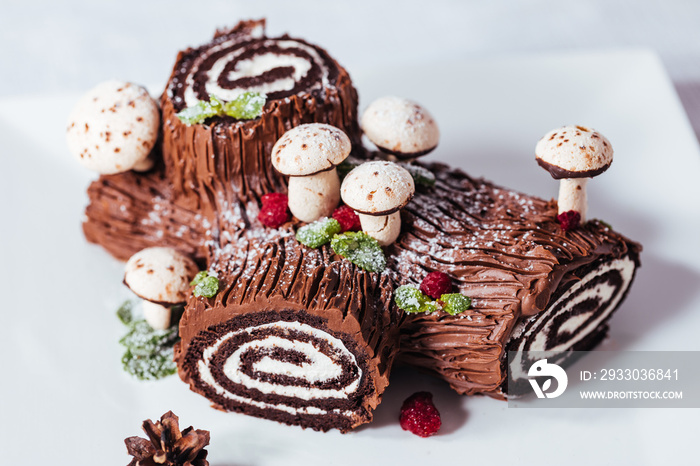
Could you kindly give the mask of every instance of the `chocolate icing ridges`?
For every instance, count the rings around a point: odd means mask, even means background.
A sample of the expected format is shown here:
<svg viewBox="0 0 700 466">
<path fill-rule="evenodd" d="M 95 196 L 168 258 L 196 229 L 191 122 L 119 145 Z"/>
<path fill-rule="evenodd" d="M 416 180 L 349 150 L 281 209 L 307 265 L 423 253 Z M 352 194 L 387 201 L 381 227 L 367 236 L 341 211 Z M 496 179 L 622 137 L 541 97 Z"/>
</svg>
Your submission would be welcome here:
<svg viewBox="0 0 700 466">
<path fill-rule="evenodd" d="M 324 51 L 301 40 L 285 37 L 270 39 L 263 35 L 264 21 L 248 21 L 228 31 L 220 31 L 211 44 L 180 52 L 167 88 L 161 99 L 163 123 L 163 153 L 166 175 L 173 187 L 174 199 L 178 204 L 212 218 L 226 210 L 226 203 L 245 202 L 258 199 L 267 192 L 286 192 L 286 185 L 282 176 L 272 168 L 270 154 L 274 143 L 288 130 L 303 123 L 316 122 L 333 125 L 346 132 L 356 147 L 360 146 L 360 134 L 357 119 L 357 94 L 346 71 Z M 272 56 L 291 57 L 295 60 L 308 60 L 309 68 L 287 92 L 271 92 L 260 117 L 253 120 L 241 121 L 228 117 L 215 117 L 202 124 L 187 126 L 175 116 L 184 106 L 189 91 L 202 98 L 202 90 L 192 91 L 190 87 L 207 79 L 207 74 L 233 70 L 238 65 L 250 67 L 250 72 L 255 72 L 255 57 L 264 61 Z M 279 63 L 259 75 L 237 83 L 233 91 L 257 90 L 260 84 L 288 71 L 289 66 Z M 207 67 L 213 64 L 209 56 L 213 49 L 212 56 L 226 66 L 212 70 Z M 217 86 L 212 92 L 222 90 Z"/>
<path fill-rule="evenodd" d="M 114 256 L 124 260 L 147 246 L 171 246 L 191 256 L 220 278 L 221 288 L 215 298 L 190 297 L 180 324 L 181 341 L 175 351 L 181 378 L 220 409 L 240 412 L 323 430 L 348 430 L 369 421 L 387 385 L 390 370 L 400 345 L 400 359 L 444 378 L 458 393 L 505 397 L 505 358 L 507 349 L 590 349 L 607 333 L 607 321 L 625 295 L 634 276 L 641 247 L 596 220 L 564 233 L 556 221 L 557 203 L 518 193 L 438 164 L 426 165 L 437 176 L 434 187 L 419 185 L 412 201 L 401 212 L 403 230 L 397 241 L 386 249 L 388 270 L 380 274 L 366 272 L 334 254 L 328 246 L 313 250 L 298 243 L 293 235 L 299 224 L 290 222 L 277 229 L 265 228 L 257 219 L 262 194 L 286 191 L 285 179 L 272 168 L 270 154 L 275 141 L 290 128 L 306 122 L 328 123 L 345 131 L 353 144 L 353 156 L 364 158 L 357 121 L 357 95 L 347 72 L 320 48 L 287 36 L 271 39 L 264 36 L 264 21 L 249 21 L 217 34 L 211 44 L 181 52 L 162 98 L 162 141 L 151 154 L 157 165 L 149 172 L 102 176 L 90 186 L 84 231 L 87 239 L 105 247 Z M 457 291 L 472 298 L 472 308 L 454 317 L 439 311 L 429 315 L 402 315 L 391 297 L 398 285 L 418 284 L 431 270 L 449 274 Z M 268 99 L 261 117 L 246 122 L 217 116 L 202 124 L 187 126 L 175 116 L 192 97 L 205 98 L 204 89 L 223 93 L 267 89 Z M 309 73 L 284 89 L 273 86 L 308 67 Z M 255 72 L 241 74 L 243 64 Z"/>
<path fill-rule="evenodd" d="M 191 297 L 180 324 L 181 342 L 176 350 L 180 376 L 193 390 L 206 396 L 220 409 L 241 412 L 322 430 L 336 427 L 344 431 L 371 420 L 372 413 L 388 383 L 388 376 L 396 350 L 399 314 L 395 307 L 389 306 L 392 290 L 388 277 L 363 271 L 347 261 L 334 261 L 327 246 L 319 250 L 311 250 L 298 243 L 289 230 L 263 232 L 250 229 L 223 246 L 209 242 L 214 260 L 209 269 L 219 276 L 222 288 L 214 299 Z M 254 381 L 247 384 L 232 380 L 225 372 L 224 367 L 231 355 L 247 342 L 253 341 L 257 348 L 242 351 L 251 360 L 262 359 L 256 352 L 273 350 L 264 341 L 271 336 L 308 344 L 322 355 L 331 355 L 338 373 L 323 380 L 320 385 L 282 377 L 280 373 L 246 369 L 236 372 L 252 374 Z M 263 355 L 279 363 L 308 360 L 311 354 L 302 352 L 299 346 L 289 345 L 286 352 Z M 317 390 L 306 390 L 303 396 L 292 396 L 279 390 L 305 384 Z M 256 386 L 261 381 L 278 385 L 276 391 L 266 393 Z M 331 396 L 327 392 L 352 385 L 352 390 Z M 222 356 L 216 342 L 222 346 L 229 344 L 228 352 Z M 304 328 L 277 328 L 302 323 Z M 304 399 L 310 391 L 313 397 Z"/>
<path fill-rule="evenodd" d="M 403 232 L 396 243 L 389 248 L 389 265 L 396 273 L 397 284 L 418 283 L 431 271 L 438 270 L 451 276 L 459 291 L 473 299 L 471 309 L 455 317 L 443 313 L 409 315 L 402 326 L 401 360 L 426 369 L 445 379 L 461 394 L 488 393 L 501 396 L 500 388 L 505 376 L 502 365 L 506 345 L 519 319 L 539 314 L 546 309 L 557 289 L 578 280 L 577 270 L 597 260 L 609 260 L 629 254 L 636 260 L 640 247 L 596 221 L 589 222 L 581 228 L 564 233 L 555 220 L 557 209 L 556 202 L 544 200 L 502 188 L 440 165 L 431 165 L 438 180 L 433 190 L 418 190 L 413 200 L 403 211 Z"/>
</svg>

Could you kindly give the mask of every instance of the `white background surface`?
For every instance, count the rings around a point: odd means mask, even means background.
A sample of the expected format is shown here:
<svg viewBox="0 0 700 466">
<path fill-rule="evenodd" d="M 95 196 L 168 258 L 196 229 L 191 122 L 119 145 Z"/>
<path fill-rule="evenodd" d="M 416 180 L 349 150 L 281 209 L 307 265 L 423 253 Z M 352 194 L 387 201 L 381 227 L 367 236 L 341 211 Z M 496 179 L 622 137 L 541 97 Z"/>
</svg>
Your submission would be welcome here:
<svg viewBox="0 0 700 466">
<path fill-rule="evenodd" d="M 64 119 L 80 91 L 112 77 L 147 83 L 165 82 L 178 49 L 207 41 L 216 26 L 232 25 L 240 18 L 267 16 L 270 34 L 289 32 L 323 45 L 351 72 L 364 103 L 387 92 L 418 99 L 435 113 L 444 135 L 440 148 L 433 156 L 522 191 L 546 197 L 556 195 L 556 183 L 531 160 L 535 141 L 547 130 L 568 122 L 591 124 L 611 139 L 617 153 L 612 169 L 590 183 L 590 216 L 601 217 L 644 245 L 643 266 L 630 297 L 614 319 L 608 349 L 700 350 L 695 330 L 700 326 L 700 254 L 698 250 L 700 153 L 682 107 L 661 65 L 666 66 L 678 89 L 693 89 L 700 80 L 700 2 L 597 1 L 593 2 L 434 2 L 428 11 L 422 2 L 385 3 L 371 2 L 197 2 L 68 2 L 39 2 L 5 8 L 1 18 L 0 135 L 4 167 L 0 172 L 0 286 L 3 294 L 0 393 L 0 445 L 3 464 L 127 464 L 122 438 L 140 434 L 140 422 L 173 408 L 184 424 L 211 430 L 210 458 L 213 465 L 425 463 L 479 464 L 496 458 L 500 464 L 692 464 L 696 459 L 697 410 L 509 410 L 504 403 L 478 397 L 460 398 L 437 381 L 408 372 L 397 372 L 373 424 L 349 435 L 322 434 L 214 411 L 175 378 L 145 385 L 126 378 L 118 369 L 121 348 L 115 343 L 124 330 L 111 313 L 127 294 L 120 286 L 122 266 L 82 238 L 79 228 L 87 183 L 94 177 L 72 161 L 64 146 Z M 446 423 L 440 436 L 422 440 L 400 430 L 395 420 L 402 399 L 421 388 L 433 391 Z M 662 59 L 647 51 L 626 47 L 650 45 Z"/>
</svg>

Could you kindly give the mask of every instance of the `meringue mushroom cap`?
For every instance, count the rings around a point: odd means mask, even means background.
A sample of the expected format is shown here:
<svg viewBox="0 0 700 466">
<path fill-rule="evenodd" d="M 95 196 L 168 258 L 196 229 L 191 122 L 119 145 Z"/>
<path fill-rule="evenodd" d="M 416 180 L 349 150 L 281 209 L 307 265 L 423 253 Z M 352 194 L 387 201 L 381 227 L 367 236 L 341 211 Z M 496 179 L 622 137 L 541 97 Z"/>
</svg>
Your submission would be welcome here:
<svg viewBox="0 0 700 466">
<path fill-rule="evenodd" d="M 145 300 L 165 305 L 171 305 L 185 302 L 188 296 L 191 281 L 198 271 L 198 267 L 194 261 L 173 248 L 163 247 L 151 247 L 142 250 L 132 256 L 126 263 L 125 270 L 124 283 L 137 295 Z"/>
<path fill-rule="evenodd" d="M 108 81 L 100 84 L 83 95 L 69 114 L 66 138 L 70 152 L 86 167 L 101 174 L 114 174 L 130 170 L 144 160 L 149 155 L 156 143 L 160 124 L 160 111 L 157 103 L 149 94 L 146 89 L 136 84 L 119 81 Z"/>
<path fill-rule="evenodd" d="M 431 114 L 423 107 L 417 103 L 407 99 L 393 96 L 386 96 L 373 101 L 364 111 L 361 118 L 361 127 L 366 136 L 378 147 L 382 150 L 401 157 L 416 157 L 432 151 L 438 144 L 440 135 L 438 126 Z"/>
<path fill-rule="evenodd" d="M 588 178 L 596 176 L 608 169 L 613 159 L 613 149 L 611 144 L 603 135 L 592 129 L 582 126 L 565 126 L 548 132 L 537 144 L 535 150 L 536 160 L 541 166 L 549 171 L 553 178 L 557 179 L 568 178 Z"/>
<path fill-rule="evenodd" d="M 352 146 L 349 138 L 343 131 L 331 125 L 318 123 L 311 123 L 295 127 L 286 132 L 274 145 L 272 151 L 272 165 L 282 174 L 292 176 L 306 176 L 332 169 L 348 157 Z"/>
<path fill-rule="evenodd" d="M 407 170 L 395 163 L 384 161 L 373 161 L 361 164 L 352 170 L 344 179 L 341 188 L 341 197 L 348 206 L 360 213 L 379 216 L 395 212 L 405 206 L 411 199 L 415 191 L 415 186 L 413 178 Z"/>
</svg>

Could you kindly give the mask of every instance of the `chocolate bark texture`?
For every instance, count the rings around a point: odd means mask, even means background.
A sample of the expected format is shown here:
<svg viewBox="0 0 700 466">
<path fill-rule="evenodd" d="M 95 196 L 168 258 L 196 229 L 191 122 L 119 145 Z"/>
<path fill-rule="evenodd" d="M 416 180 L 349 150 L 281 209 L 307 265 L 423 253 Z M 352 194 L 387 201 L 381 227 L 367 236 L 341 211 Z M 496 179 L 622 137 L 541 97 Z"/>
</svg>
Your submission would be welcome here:
<svg viewBox="0 0 700 466">
<path fill-rule="evenodd" d="M 319 430 L 338 429 L 344 432 L 369 421 L 388 383 L 389 372 L 397 349 L 399 311 L 391 304 L 392 286 L 387 274 L 369 273 L 334 255 L 328 246 L 312 250 L 297 242 L 291 229 L 258 231 L 250 229 L 223 246 L 211 244 L 213 262 L 208 269 L 219 276 L 220 292 L 213 298 L 191 297 L 180 323 L 181 340 L 175 350 L 180 376 L 192 389 L 208 398 L 217 409 L 244 413 Z"/>
<path fill-rule="evenodd" d="M 369 421 L 388 383 L 389 372 L 400 346 L 400 359 L 445 379 L 458 393 L 506 397 L 511 387 L 504 387 L 506 352 L 510 349 L 566 351 L 591 348 L 606 335 L 608 318 L 625 296 L 639 264 L 640 247 L 595 219 L 565 233 L 556 221 L 557 203 L 508 190 L 440 164 L 425 165 L 437 178 L 433 186 L 418 185 L 414 198 L 402 211 L 402 232 L 397 241 L 385 249 L 388 269 L 380 274 L 365 272 L 324 246 L 313 250 L 298 243 L 293 235 L 298 223 L 290 222 L 277 229 L 265 228 L 257 219 L 262 194 L 286 191 L 284 179 L 272 168 L 270 152 L 277 139 L 289 128 L 307 122 L 327 123 L 343 129 L 354 143 L 353 156 L 364 158 L 357 121 L 357 96 L 347 73 L 320 48 L 287 36 L 271 39 L 264 37 L 263 22 L 244 22 L 232 29 L 219 32 L 210 44 L 181 52 L 162 100 L 162 142 L 152 151 L 155 167 L 149 172 L 101 176 L 88 190 L 90 201 L 83 226 L 86 238 L 123 260 L 147 246 L 171 246 L 189 255 L 220 279 L 220 290 L 214 298 L 190 297 L 180 324 L 181 341 L 175 352 L 180 377 L 196 392 L 208 398 L 215 407 L 320 430 L 335 428 L 346 431 Z M 451 276 L 456 290 L 472 298 L 472 308 L 454 317 L 442 312 L 408 315 L 398 311 L 391 295 L 400 284 L 419 284 L 428 273 L 438 270 Z M 226 101 L 226 93 L 238 90 L 263 90 L 269 96 L 260 118 L 244 121 L 219 116 L 188 127 L 175 114 L 212 93 Z M 273 60 L 282 54 L 289 63 L 241 77 L 239 72 L 262 54 Z M 297 66 L 310 70 L 302 79 L 294 79 Z M 288 88 L 275 87 L 280 81 L 291 82 Z"/>
<path fill-rule="evenodd" d="M 460 293 L 472 298 L 472 308 L 456 316 L 440 312 L 408 315 L 402 327 L 400 360 L 435 373 L 461 394 L 485 393 L 497 397 L 505 396 L 502 387 L 505 377 L 506 349 L 517 349 L 566 351 L 591 347 L 605 335 L 608 318 L 621 302 L 633 279 L 641 246 L 616 233 L 600 221 L 594 220 L 573 231 L 563 231 L 556 221 L 557 206 L 555 201 L 547 201 L 503 188 L 441 165 L 429 166 L 438 180 L 433 188 L 421 188 L 403 212 L 402 236 L 389 249 L 389 266 L 395 273 L 396 285 L 417 284 L 430 272 L 437 270 L 449 275 Z M 563 292 L 582 282 L 583 277 L 589 277 L 585 284 L 567 295 Z M 607 283 L 614 291 L 602 292 Z"/>
<path fill-rule="evenodd" d="M 264 35 L 264 21 L 245 21 L 230 30 L 217 32 L 212 42 L 197 48 L 185 50 L 179 54 L 165 92 L 161 99 L 163 126 L 163 157 L 166 175 L 173 189 L 173 199 L 177 204 L 211 218 L 226 211 L 231 203 L 258 200 L 266 192 L 286 192 L 286 185 L 283 176 L 273 169 L 270 156 L 273 145 L 287 130 L 304 123 L 326 123 L 339 128 L 347 133 L 355 147 L 360 147 L 360 132 L 357 120 L 357 95 L 347 72 L 322 49 L 301 40 L 288 37 L 268 38 Z M 268 96 L 261 117 L 251 120 L 238 120 L 228 117 L 212 117 L 203 124 L 186 125 L 175 114 L 200 100 L 208 101 L 211 94 L 223 100 L 245 91 L 262 92 Z M 278 57 L 280 64 L 274 68 L 262 70 L 257 75 L 251 64 L 258 57 Z M 231 74 L 241 77 L 232 80 Z"/>
</svg>

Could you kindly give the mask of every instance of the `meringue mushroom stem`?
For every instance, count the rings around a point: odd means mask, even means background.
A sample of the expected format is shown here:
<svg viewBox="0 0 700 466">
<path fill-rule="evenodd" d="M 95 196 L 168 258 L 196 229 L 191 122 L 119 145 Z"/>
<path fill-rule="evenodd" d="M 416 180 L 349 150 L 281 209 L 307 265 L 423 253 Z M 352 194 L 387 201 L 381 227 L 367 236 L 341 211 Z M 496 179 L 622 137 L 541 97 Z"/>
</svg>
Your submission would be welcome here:
<svg viewBox="0 0 700 466">
<path fill-rule="evenodd" d="M 171 314 L 171 308 L 149 301 L 143 300 L 142 307 L 145 319 L 152 328 L 156 330 L 164 330 L 170 328 Z"/>
<path fill-rule="evenodd" d="M 573 178 L 569 179 L 560 179 L 560 185 L 558 203 L 558 214 L 572 210 L 578 212 L 581 217 L 581 223 L 585 222 L 587 208 L 586 185 L 590 178 Z"/>
<path fill-rule="evenodd" d="M 401 220 L 399 211 L 386 215 L 379 216 L 363 214 L 358 212 L 362 229 L 363 232 L 377 240 L 381 246 L 387 246 L 395 242 L 399 235 L 401 230 Z"/>
<path fill-rule="evenodd" d="M 151 170 L 155 164 L 153 157 L 149 156 L 136 163 L 131 169 L 138 172 L 145 172 Z"/>
<path fill-rule="evenodd" d="M 288 184 L 288 205 L 291 212 L 296 218 L 304 222 L 312 222 L 324 217 L 330 217 L 340 200 L 340 181 L 334 166 L 332 169 L 305 176 L 290 176 Z"/>
</svg>

